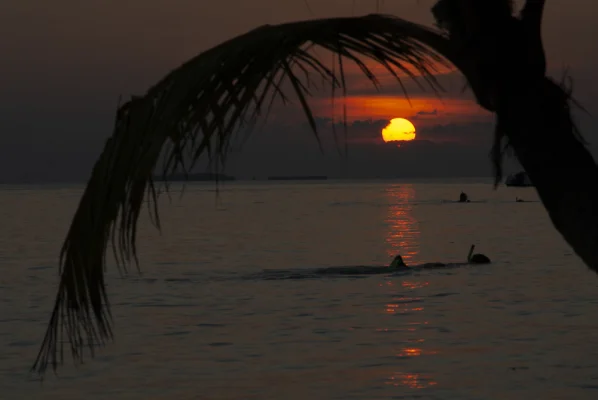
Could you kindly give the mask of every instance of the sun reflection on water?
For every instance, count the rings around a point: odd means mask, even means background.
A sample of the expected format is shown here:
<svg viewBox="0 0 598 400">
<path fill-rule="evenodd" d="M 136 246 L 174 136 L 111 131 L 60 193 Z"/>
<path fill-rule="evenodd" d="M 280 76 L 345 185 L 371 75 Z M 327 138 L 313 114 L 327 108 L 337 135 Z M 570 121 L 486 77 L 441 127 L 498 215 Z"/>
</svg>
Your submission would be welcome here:
<svg viewBox="0 0 598 400">
<path fill-rule="evenodd" d="M 418 221 L 413 216 L 411 212 L 415 198 L 415 190 L 412 184 L 405 184 L 388 186 L 385 190 L 388 203 L 388 215 L 386 220 L 389 230 L 386 238 L 387 248 L 387 252 L 390 258 L 400 253 L 407 264 L 419 253 L 419 240 L 420 234 Z"/>
<path fill-rule="evenodd" d="M 431 355 L 438 354 L 438 352 L 434 350 L 427 350 L 420 347 L 416 347 L 410 346 L 412 347 L 404 347 L 400 349 L 396 355 L 398 357 L 415 357 L 425 355 Z"/>
<path fill-rule="evenodd" d="M 430 387 L 437 385 L 437 382 L 433 380 L 430 376 L 424 374 L 410 373 L 397 372 L 392 376 L 390 377 L 386 383 L 390 385 L 397 386 L 403 386 L 415 389 L 422 389 Z"/>
<path fill-rule="evenodd" d="M 401 282 L 401 286 L 408 289 L 417 289 L 425 287 L 429 285 L 429 282 L 425 281 L 409 281 L 405 280 Z"/>
<path fill-rule="evenodd" d="M 425 277 L 405 276 L 396 276 L 378 284 L 392 299 L 383 303 L 383 313 L 392 319 L 388 319 L 388 327 L 375 329 L 382 333 L 393 333 L 393 337 L 400 342 L 388 350 L 395 357 L 400 368 L 410 366 L 415 369 L 420 361 L 416 362 L 420 357 L 433 356 L 439 352 L 430 348 L 426 342 L 425 335 L 426 329 L 430 323 L 425 312 L 425 292 L 430 283 Z M 401 248 L 401 254 L 412 256 L 418 254 L 418 242 L 419 232 L 416 221 L 402 213 L 395 213 L 390 216 L 396 218 L 394 222 L 395 230 L 390 233 L 387 241 L 390 245 L 389 249 L 396 249 Z M 406 372 L 404 370 L 385 377 L 385 384 L 393 386 L 420 390 L 438 385 L 431 375 L 414 372 Z M 405 231 L 409 235 L 402 235 Z"/>
<path fill-rule="evenodd" d="M 391 314 L 406 314 L 418 311 L 422 311 L 424 308 L 419 303 L 423 300 L 418 297 L 402 297 L 397 299 L 396 298 L 396 303 L 392 303 L 386 304 L 386 313 Z"/>
</svg>

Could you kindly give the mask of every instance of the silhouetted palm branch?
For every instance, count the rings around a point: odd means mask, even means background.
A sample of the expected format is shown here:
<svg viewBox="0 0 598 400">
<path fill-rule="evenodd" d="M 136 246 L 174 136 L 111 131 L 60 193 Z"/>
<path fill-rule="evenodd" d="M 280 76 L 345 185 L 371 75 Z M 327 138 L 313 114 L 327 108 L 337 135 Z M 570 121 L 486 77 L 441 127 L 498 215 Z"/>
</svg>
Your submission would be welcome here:
<svg viewBox="0 0 598 400">
<path fill-rule="evenodd" d="M 105 255 L 111 241 L 117 264 L 123 271 L 132 259 L 137 263 L 135 242 L 138 217 L 147 194 L 154 222 L 159 227 L 156 190 L 152 177 L 156 167 L 162 159 L 164 177 L 181 170 L 188 171 L 199 158 L 205 155 L 213 162 L 223 164 L 234 134 L 250 124 L 278 98 L 287 101 L 282 85 L 285 80 L 298 99 L 314 133 L 318 137 L 316 123 L 307 102 L 314 76 L 345 92 L 344 60 L 355 62 L 373 85 L 379 85 L 375 75 L 362 59 L 370 59 L 380 64 L 401 83 L 400 73 L 417 80 L 419 75 L 432 90 L 441 89 L 433 75 L 436 66 L 452 56 L 448 40 L 432 30 L 391 16 L 370 15 L 365 17 L 325 19 L 261 27 L 204 52 L 173 71 L 141 97 L 135 97 L 118 110 L 114 130 L 93 170 L 61 251 L 61 281 L 50 323 L 34 368 L 42 374 L 50 363 L 54 369 L 63 361 L 64 343 L 68 340 L 74 360 L 82 360 L 84 347 L 92 351 L 112 336 L 110 315 L 104 280 Z M 308 50 L 319 47 L 338 54 L 337 68 L 325 65 Z"/>
<path fill-rule="evenodd" d="M 131 260 L 137 262 L 135 245 L 137 222 L 145 197 L 149 197 L 151 215 L 159 229 L 156 190 L 151 176 L 160 162 L 165 176 L 181 170 L 188 171 L 203 155 L 218 166 L 223 164 L 235 133 L 250 126 L 260 114 L 266 113 L 275 98 L 289 100 L 282 87 L 285 82 L 298 99 L 317 139 L 316 123 L 307 102 L 315 76 L 345 92 L 343 60 L 353 61 L 374 85 L 378 84 L 375 74 L 361 59 L 368 58 L 381 65 L 401 83 L 399 73 L 421 80 L 434 90 L 441 89 L 433 75 L 435 65 L 448 60 L 466 76 L 480 105 L 497 114 L 496 140 L 493 155 L 497 178 L 500 174 L 501 138 L 505 137 L 533 183 L 556 228 L 590 268 L 598 269 L 598 168 L 581 141 L 570 113 L 570 93 L 545 76 L 545 61 L 540 35 L 540 24 L 544 0 L 527 0 L 521 24 L 511 17 L 511 0 L 439 0 L 433 12 L 449 31 L 440 32 L 390 16 L 371 15 L 366 17 L 326 19 L 261 27 L 202 53 L 169 74 L 143 96 L 134 98 L 118 110 L 114 132 L 94 168 L 62 248 L 60 285 L 50 323 L 34 368 L 42 374 L 50 363 L 54 369 L 63 358 L 63 343 L 68 340 L 74 360 L 82 360 L 85 346 L 92 351 L 112 336 L 110 315 L 104 282 L 105 255 L 110 242 L 118 265 L 123 271 Z M 308 50 L 319 47 L 338 54 L 337 68 L 326 66 Z M 487 6 L 492 3 L 502 12 L 489 12 Z M 482 41 L 478 33 L 488 34 Z"/>
</svg>

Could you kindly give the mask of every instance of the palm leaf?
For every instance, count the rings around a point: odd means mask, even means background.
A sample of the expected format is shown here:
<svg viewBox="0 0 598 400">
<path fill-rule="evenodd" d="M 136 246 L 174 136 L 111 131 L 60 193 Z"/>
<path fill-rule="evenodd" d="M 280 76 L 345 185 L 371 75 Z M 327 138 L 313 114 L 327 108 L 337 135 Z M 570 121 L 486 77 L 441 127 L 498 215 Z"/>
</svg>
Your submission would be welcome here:
<svg viewBox="0 0 598 400">
<path fill-rule="evenodd" d="M 58 293 L 44 341 L 33 368 L 42 375 L 49 364 L 55 370 L 64 358 L 64 343 L 68 341 L 74 361 L 82 361 L 84 349 L 88 347 L 91 353 L 112 337 L 110 313 L 104 280 L 107 247 L 111 244 L 118 267 L 124 272 L 131 261 L 137 262 L 135 242 L 137 223 L 144 199 L 148 195 L 153 219 L 159 229 L 157 195 L 152 176 L 163 155 L 162 173 L 165 177 L 181 169 L 188 171 L 204 155 L 215 165 L 223 164 L 235 133 L 251 124 L 269 108 L 275 98 L 287 99 L 282 82 L 288 82 L 299 101 L 315 136 L 319 138 L 316 124 L 307 101 L 310 91 L 296 71 L 304 72 L 309 83 L 310 75 L 318 76 L 336 88 L 346 91 L 342 61 L 338 68 L 326 66 L 309 51 L 313 46 L 323 48 L 355 63 L 373 84 L 377 84 L 376 76 L 361 58 L 369 59 L 380 64 L 400 81 L 399 72 L 417 80 L 420 75 L 433 90 L 441 90 L 434 77 L 435 65 L 449 60 L 458 66 L 448 40 L 434 30 L 390 16 L 371 15 L 366 17 L 325 19 L 261 27 L 213 48 L 195 57 L 170 73 L 143 96 L 134 98 L 119 108 L 113 133 L 96 163 L 61 250 L 61 276 Z"/>
<path fill-rule="evenodd" d="M 107 248 L 110 243 L 118 266 L 122 272 L 133 259 L 138 266 L 135 247 L 137 223 L 144 199 L 148 197 L 152 219 L 159 229 L 157 194 L 152 178 L 163 154 L 162 172 L 165 177 L 181 169 L 186 172 L 205 155 L 212 165 L 223 166 L 234 134 L 251 126 L 259 116 L 267 112 L 275 99 L 289 100 L 283 89 L 285 81 L 297 97 L 317 139 L 319 135 L 307 101 L 313 74 L 331 85 L 334 93 L 337 88 L 346 93 L 343 59 L 353 61 L 375 86 L 379 82 L 362 57 L 379 63 L 401 82 L 398 71 L 416 80 L 419 76 L 435 91 L 441 90 L 433 75 L 435 63 L 449 61 L 465 74 L 480 106 L 497 113 L 497 134 L 493 154 L 496 176 L 500 177 L 501 137 L 505 136 L 520 162 L 528 173 L 555 227 L 589 267 L 598 272 L 598 185 L 598 168 L 580 138 L 570 113 L 571 93 L 536 70 L 522 80 L 520 72 L 526 70 L 529 49 L 540 68 L 545 61 L 539 32 L 544 0 L 527 0 L 522 15 L 531 23 L 529 32 L 538 32 L 530 43 L 511 36 L 511 45 L 522 54 L 522 65 L 495 69 L 496 76 L 480 73 L 479 62 L 509 57 L 493 52 L 491 43 L 482 42 L 479 48 L 467 48 L 467 41 L 393 17 L 374 15 L 358 18 L 325 19 L 262 27 L 206 51 L 173 71 L 141 97 L 136 97 L 118 109 L 114 130 L 93 170 L 61 251 L 61 281 L 46 336 L 33 368 L 42 375 L 50 363 L 54 369 L 63 359 L 63 343 L 68 342 L 75 360 L 81 362 L 86 345 L 93 356 L 94 349 L 112 337 L 110 313 L 104 282 L 104 269 Z M 338 55 L 338 68 L 326 66 L 308 50 L 318 46 Z M 496 16 L 484 7 L 466 16 L 474 26 L 484 27 L 486 19 L 492 20 Z M 514 81 L 493 100 L 489 86 Z M 439 0 L 442 4 L 457 3 L 480 6 L 478 0 Z M 507 4 L 508 0 L 484 0 L 490 2 Z"/>
</svg>

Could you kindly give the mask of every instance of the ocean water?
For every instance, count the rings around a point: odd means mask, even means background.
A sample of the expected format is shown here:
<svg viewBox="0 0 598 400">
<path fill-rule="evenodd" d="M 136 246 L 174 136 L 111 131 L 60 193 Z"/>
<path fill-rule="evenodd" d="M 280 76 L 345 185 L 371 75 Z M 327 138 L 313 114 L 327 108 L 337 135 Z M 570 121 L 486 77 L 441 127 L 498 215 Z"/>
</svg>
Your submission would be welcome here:
<svg viewBox="0 0 598 400">
<path fill-rule="evenodd" d="M 533 189 L 500 188 L 494 192 L 490 183 L 462 182 L 332 182 L 224 183 L 217 198 L 212 184 L 189 184 L 182 199 L 178 193 L 161 200 L 163 233 L 155 231 L 144 212 L 139 232 L 140 275 L 133 267 L 123 279 L 111 265 L 108 269 L 108 287 L 114 318 L 115 341 L 77 367 L 68 356 L 56 376 L 50 371 L 42 384 L 29 373 L 44 333 L 56 290 L 58 253 L 83 187 L 38 186 L 5 187 L 0 190 L 2 233 L 0 240 L 0 399 L 459 399 L 598 399 L 598 277 L 587 269 L 554 230 Z M 263 279 L 262 270 L 387 264 L 399 252 L 408 264 L 463 261 L 471 244 L 493 260 L 493 264 L 388 275 L 271 280 Z M 467 204 L 452 203 L 464 189 L 475 202 Z M 530 202 L 515 203 L 516 195 Z"/>
</svg>

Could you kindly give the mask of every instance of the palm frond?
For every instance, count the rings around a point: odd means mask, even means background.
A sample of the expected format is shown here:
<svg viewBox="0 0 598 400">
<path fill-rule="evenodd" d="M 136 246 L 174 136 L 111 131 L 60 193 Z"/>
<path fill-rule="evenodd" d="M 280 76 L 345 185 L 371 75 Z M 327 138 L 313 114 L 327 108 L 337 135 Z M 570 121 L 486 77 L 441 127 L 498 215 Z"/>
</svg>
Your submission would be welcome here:
<svg viewBox="0 0 598 400">
<path fill-rule="evenodd" d="M 342 62 L 339 68 L 328 67 L 309 51 L 315 45 L 356 63 L 374 85 L 377 78 L 362 59 L 369 59 L 380 64 L 400 81 L 399 71 L 416 80 L 420 77 L 434 90 L 442 89 L 434 78 L 435 64 L 450 61 L 456 64 L 448 40 L 434 30 L 391 16 L 370 15 L 365 17 L 324 19 L 261 27 L 213 48 L 195 57 L 170 73 L 143 96 L 134 98 L 118 109 L 114 130 L 94 168 L 65 240 L 61 253 L 61 279 L 48 329 L 33 369 L 42 375 L 49 364 L 55 369 L 64 359 L 64 343 L 68 341 L 74 361 L 82 361 L 86 346 L 92 352 L 112 337 L 111 319 L 104 279 L 107 248 L 111 244 L 118 267 L 124 272 L 132 260 L 138 265 L 136 253 L 137 222 L 146 194 L 155 225 L 160 227 L 153 173 L 164 154 L 162 172 L 165 177 L 182 169 L 188 172 L 204 154 L 215 166 L 224 164 L 233 135 L 268 110 L 275 98 L 286 100 L 282 82 L 289 83 L 309 122 L 315 137 L 319 138 L 316 123 L 307 101 L 310 92 L 299 73 L 318 76 L 336 88 L 346 89 Z"/>
</svg>

